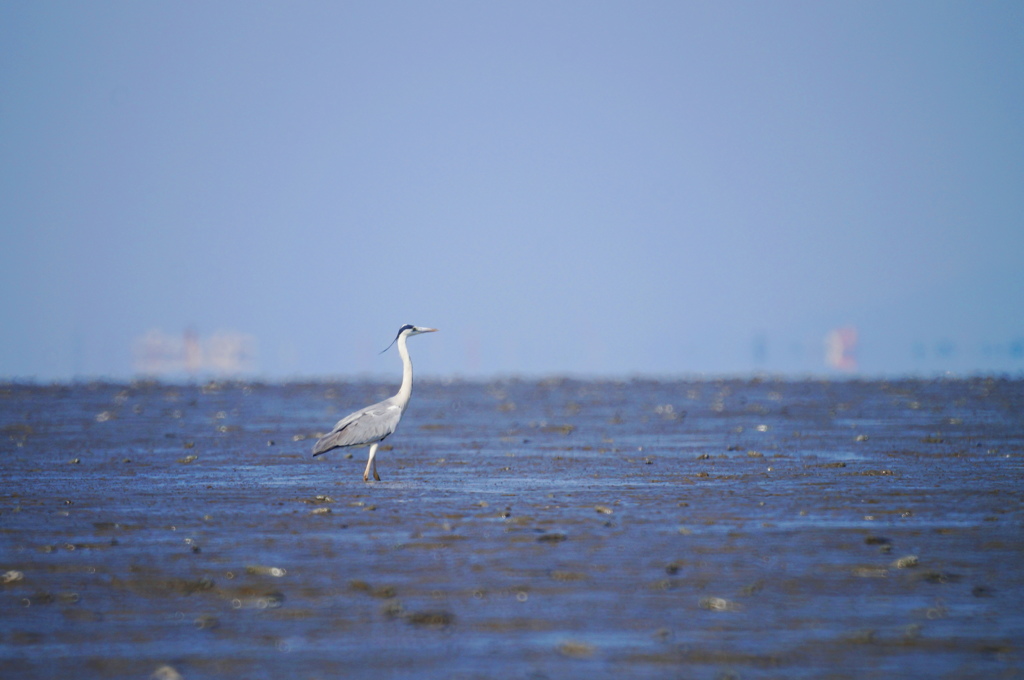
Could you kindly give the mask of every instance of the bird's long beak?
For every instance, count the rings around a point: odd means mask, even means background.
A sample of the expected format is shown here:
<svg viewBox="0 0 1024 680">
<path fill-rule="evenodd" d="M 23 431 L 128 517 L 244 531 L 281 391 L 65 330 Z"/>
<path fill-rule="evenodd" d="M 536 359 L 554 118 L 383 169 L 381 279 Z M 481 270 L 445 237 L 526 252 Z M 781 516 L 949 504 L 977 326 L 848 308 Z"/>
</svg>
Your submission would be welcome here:
<svg viewBox="0 0 1024 680">
<path fill-rule="evenodd" d="M 438 329 L 433 328 L 417 327 L 416 330 L 419 333 L 436 332 Z"/>
</svg>

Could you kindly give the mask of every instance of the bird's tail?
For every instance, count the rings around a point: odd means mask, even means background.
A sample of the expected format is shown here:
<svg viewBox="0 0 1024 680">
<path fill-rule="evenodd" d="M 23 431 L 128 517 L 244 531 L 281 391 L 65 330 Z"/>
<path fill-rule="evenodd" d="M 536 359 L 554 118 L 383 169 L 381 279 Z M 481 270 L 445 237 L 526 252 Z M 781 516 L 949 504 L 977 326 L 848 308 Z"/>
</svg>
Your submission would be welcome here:
<svg viewBox="0 0 1024 680">
<path fill-rule="evenodd" d="M 338 432 L 333 432 L 322 437 L 314 444 L 312 452 L 313 457 L 316 457 L 325 453 L 332 449 L 337 447 L 337 443 Z"/>
</svg>

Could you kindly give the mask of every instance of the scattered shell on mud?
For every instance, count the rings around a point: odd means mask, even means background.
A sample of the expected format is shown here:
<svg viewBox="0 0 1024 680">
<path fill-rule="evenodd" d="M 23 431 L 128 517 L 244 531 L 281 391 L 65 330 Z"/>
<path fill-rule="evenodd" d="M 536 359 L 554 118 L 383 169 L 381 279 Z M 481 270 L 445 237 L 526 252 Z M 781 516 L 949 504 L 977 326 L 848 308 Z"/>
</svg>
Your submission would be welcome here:
<svg viewBox="0 0 1024 680">
<path fill-rule="evenodd" d="M 15 570 L 10 570 L 0 575 L 0 583 L 6 584 L 15 582 L 20 581 L 24 578 L 23 572 Z"/>
<path fill-rule="evenodd" d="M 164 665 L 157 668 L 150 676 L 150 680 L 184 680 L 182 675 L 174 668 L 168 665 Z"/>
<path fill-rule="evenodd" d="M 287 570 L 283 568 L 260 565 L 251 565 L 245 567 L 245 571 L 247 574 L 266 575 L 279 578 L 287 575 Z"/>
<path fill-rule="evenodd" d="M 741 605 L 723 598 L 715 597 L 707 597 L 699 600 L 698 604 L 700 608 L 712 611 L 727 612 L 737 611 L 741 609 Z"/>
</svg>

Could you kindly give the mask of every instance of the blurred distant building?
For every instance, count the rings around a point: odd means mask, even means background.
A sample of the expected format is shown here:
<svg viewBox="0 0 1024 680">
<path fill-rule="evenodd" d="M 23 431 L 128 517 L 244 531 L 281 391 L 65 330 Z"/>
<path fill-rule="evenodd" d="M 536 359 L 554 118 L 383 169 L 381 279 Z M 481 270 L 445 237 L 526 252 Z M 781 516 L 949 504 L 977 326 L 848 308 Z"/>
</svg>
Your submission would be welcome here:
<svg viewBox="0 0 1024 680">
<path fill-rule="evenodd" d="M 152 329 L 134 342 L 134 368 L 138 373 L 151 376 L 192 375 L 206 374 L 227 375 L 251 372 L 255 367 L 255 339 L 249 335 L 233 331 L 218 331 L 203 339 L 191 328 L 178 336 L 167 334 L 158 329 Z"/>
<path fill-rule="evenodd" d="M 825 362 L 830 367 L 842 371 L 851 372 L 857 370 L 857 362 L 855 353 L 858 337 L 857 329 L 851 326 L 833 329 L 825 337 Z"/>
</svg>

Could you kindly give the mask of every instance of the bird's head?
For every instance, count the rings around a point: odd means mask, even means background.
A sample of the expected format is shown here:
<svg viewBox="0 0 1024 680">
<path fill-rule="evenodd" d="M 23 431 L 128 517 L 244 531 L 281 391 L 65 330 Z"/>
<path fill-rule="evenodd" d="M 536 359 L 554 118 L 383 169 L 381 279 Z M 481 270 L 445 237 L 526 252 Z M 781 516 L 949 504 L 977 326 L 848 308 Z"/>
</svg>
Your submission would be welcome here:
<svg viewBox="0 0 1024 680">
<path fill-rule="evenodd" d="M 399 330 L 399 335 L 404 334 L 409 336 L 438 331 L 435 328 L 421 327 L 405 324 Z"/>
<path fill-rule="evenodd" d="M 387 351 L 400 337 L 410 337 L 415 335 L 438 331 L 434 328 L 422 327 L 414 326 L 410 324 L 405 324 L 399 329 L 398 333 L 392 343 L 380 353 Z"/>
</svg>

